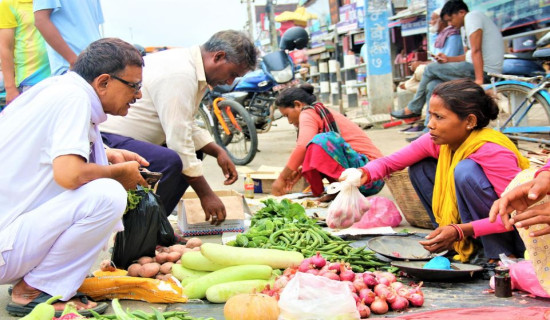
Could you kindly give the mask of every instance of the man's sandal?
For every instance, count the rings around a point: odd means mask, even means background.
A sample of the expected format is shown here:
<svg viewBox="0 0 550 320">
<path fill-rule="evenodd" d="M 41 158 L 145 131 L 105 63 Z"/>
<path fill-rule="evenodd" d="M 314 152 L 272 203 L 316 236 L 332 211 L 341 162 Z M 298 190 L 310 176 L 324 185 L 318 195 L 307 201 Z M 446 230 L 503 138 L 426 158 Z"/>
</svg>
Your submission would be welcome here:
<svg viewBox="0 0 550 320">
<path fill-rule="evenodd" d="M 19 317 L 22 317 L 30 313 L 36 305 L 45 302 L 53 296 L 46 293 L 41 292 L 34 300 L 25 305 L 18 304 L 11 302 L 7 304 L 6 308 L 7 312 L 11 315 Z M 104 313 L 108 307 L 108 304 L 104 302 L 99 302 L 96 307 L 90 309 L 86 309 L 78 310 L 78 313 L 86 317 L 93 316 L 90 310 L 92 310 L 100 314 Z M 87 296 L 79 292 L 72 298 L 79 298 L 83 304 L 88 304 L 89 301 Z M 63 311 L 64 310 L 60 310 L 55 312 L 55 317 L 60 317 Z M 53 302 L 55 303 L 60 301 L 60 300 Z"/>
</svg>

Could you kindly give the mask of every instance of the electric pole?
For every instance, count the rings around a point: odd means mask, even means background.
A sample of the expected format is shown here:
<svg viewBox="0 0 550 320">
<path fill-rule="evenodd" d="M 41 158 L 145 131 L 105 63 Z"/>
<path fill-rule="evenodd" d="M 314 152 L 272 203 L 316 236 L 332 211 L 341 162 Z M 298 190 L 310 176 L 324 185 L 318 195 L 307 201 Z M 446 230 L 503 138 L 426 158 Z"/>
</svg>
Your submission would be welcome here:
<svg viewBox="0 0 550 320">
<path fill-rule="evenodd" d="M 254 0 L 241 0 L 241 4 L 242 3 L 245 1 L 246 1 L 247 6 L 248 24 L 247 22 L 249 37 L 250 35 L 250 39 L 254 40 L 254 24 L 252 12 L 252 7 L 251 3 L 255 1 Z"/>
<path fill-rule="evenodd" d="M 274 11 L 273 0 L 266 0 L 266 9 L 265 9 L 268 16 L 269 26 L 270 41 L 272 50 L 272 52 L 276 51 L 278 48 L 277 29 L 276 31 L 275 24 L 275 16 Z"/>
</svg>

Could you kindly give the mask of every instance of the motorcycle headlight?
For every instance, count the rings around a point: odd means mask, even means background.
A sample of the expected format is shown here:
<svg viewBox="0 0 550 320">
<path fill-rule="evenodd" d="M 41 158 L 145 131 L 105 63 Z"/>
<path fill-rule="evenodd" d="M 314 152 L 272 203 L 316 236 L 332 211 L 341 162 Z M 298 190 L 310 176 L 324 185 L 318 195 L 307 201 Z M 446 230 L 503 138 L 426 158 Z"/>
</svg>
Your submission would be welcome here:
<svg viewBox="0 0 550 320">
<path fill-rule="evenodd" d="M 283 70 L 277 71 L 271 71 L 271 73 L 273 77 L 277 83 L 285 83 L 293 79 L 293 69 L 291 65 L 286 66 Z"/>
</svg>

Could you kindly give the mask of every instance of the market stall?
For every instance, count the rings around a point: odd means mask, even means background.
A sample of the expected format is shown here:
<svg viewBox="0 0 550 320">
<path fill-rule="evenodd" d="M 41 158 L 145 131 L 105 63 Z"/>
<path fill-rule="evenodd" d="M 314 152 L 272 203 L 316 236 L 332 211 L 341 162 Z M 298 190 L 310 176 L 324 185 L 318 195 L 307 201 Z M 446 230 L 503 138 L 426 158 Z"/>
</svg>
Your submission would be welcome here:
<svg viewBox="0 0 550 320">
<path fill-rule="evenodd" d="M 424 229 L 412 228 L 395 232 L 400 228 L 382 227 L 372 229 L 350 228 L 338 232 L 325 226 L 328 208 L 308 199 L 283 200 L 270 198 L 262 201 L 249 201 L 253 214 L 246 219 L 247 227 L 245 233 L 232 233 L 233 237 L 215 235 L 189 238 L 186 245 L 178 244 L 167 247 L 158 246 L 153 256 L 141 257 L 125 270 L 115 269 L 107 260 L 93 276 L 86 279 L 80 290 L 96 300 L 112 300 L 112 309 L 116 314 L 95 316 L 100 319 L 196 319 L 200 317 L 218 319 L 285 319 L 302 319 L 308 315 L 318 319 L 331 319 L 336 316 L 346 314 L 343 319 L 351 319 L 385 317 L 409 319 L 436 319 L 446 309 L 453 309 L 454 314 L 464 313 L 463 318 L 503 312 L 499 319 L 517 319 L 517 313 L 543 317 L 547 313 L 550 300 L 515 290 L 510 297 L 498 297 L 490 287 L 484 268 L 464 269 L 463 264 L 451 263 L 450 270 L 433 270 L 422 268 L 426 263 L 434 261 L 434 256 L 414 244 L 426 234 L 418 233 Z M 140 300 L 147 302 L 137 310 L 123 310 L 118 299 Z M 162 307 L 150 311 L 148 303 Z"/>
</svg>

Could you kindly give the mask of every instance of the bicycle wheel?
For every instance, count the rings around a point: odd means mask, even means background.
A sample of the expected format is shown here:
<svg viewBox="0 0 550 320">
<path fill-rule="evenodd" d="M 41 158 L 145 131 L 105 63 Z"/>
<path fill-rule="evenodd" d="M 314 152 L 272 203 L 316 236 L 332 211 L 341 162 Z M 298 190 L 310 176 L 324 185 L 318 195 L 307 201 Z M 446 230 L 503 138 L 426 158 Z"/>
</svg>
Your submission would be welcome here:
<svg viewBox="0 0 550 320">
<path fill-rule="evenodd" d="M 225 149 L 233 162 L 237 165 L 246 165 L 252 161 L 257 151 L 258 139 L 254 122 L 247 111 L 237 102 L 229 100 L 224 100 L 217 103 L 224 121 L 231 132 L 230 136 L 231 138 L 227 145 L 224 144 L 223 137 L 225 133 L 216 116 L 214 122 L 213 131 L 216 142 Z M 237 126 L 231 121 L 231 115 L 235 119 Z"/>
<path fill-rule="evenodd" d="M 519 84 L 500 84 L 496 83 L 497 93 L 497 100 L 500 110 L 499 116 L 495 125 L 500 130 L 506 132 L 506 130 L 515 127 L 537 127 L 550 126 L 550 103 L 538 92 L 527 99 L 529 93 L 532 88 L 528 86 Z M 511 119 L 507 122 L 513 113 L 523 102 L 523 111 L 526 107 L 531 106 L 530 110 L 523 116 L 522 109 Z M 544 138 L 548 138 L 548 134 L 532 132 L 529 136 Z M 519 135 L 527 135 L 524 133 L 507 133 L 507 135 L 513 138 Z"/>
<path fill-rule="evenodd" d="M 213 130 L 211 124 L 210 125 L 210 120 L 206 112 L 202 106 L 203 105 L 199 106 L 198 111 L 195 115 L 194 118 L 195 122 L 199 127 L 204 129 L 208 131 L 211 135 L 213 134 Z"/>
</svg>

